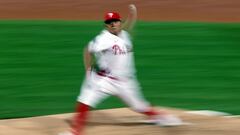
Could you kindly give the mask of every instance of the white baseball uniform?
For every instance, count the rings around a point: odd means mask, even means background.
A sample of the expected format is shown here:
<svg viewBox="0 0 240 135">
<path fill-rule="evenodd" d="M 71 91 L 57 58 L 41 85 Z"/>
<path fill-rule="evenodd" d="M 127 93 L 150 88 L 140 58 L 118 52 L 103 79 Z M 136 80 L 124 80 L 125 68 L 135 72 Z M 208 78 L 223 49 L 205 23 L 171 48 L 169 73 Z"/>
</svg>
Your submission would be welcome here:
<svg viewBox="0 0 240 135">
<path fill-rule="evenodd" d="M 97 37 L 88 44 L 88 51 L 94 54 L 96 59 L 96 63 L 98 67 L 93 70 L 90 75 L 85 80 L 82 86 L 80 95 L 78 97 L 78 101 L 88 105 L 92 107 L 96 107 L 96 105 L 104 99 L 111 95 L 117 96 L 120 98 L 135 111 L 142 112 L 146 111 L 149 107 L 149 103 L 144 99 L 140 91 L 139 85 L 135 77 L 135 69 L 132 49 L 132 45 L 129 34 L 126 31 L 122 30 L 118 36 L 111 34 L 108 30 L 103 30 Z"/>
</svg>

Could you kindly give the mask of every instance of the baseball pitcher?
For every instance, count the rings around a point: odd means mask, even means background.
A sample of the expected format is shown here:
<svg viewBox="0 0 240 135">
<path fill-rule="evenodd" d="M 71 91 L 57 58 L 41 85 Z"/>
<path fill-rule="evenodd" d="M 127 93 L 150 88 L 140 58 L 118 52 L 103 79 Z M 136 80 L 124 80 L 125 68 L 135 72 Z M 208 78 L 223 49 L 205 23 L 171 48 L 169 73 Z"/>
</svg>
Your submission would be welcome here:
<svg viewBox="0 0 240 135">
<path fill-rule="evenodd" d="M 84 63 L 86 71 L 86 78 L 82 85 L 81 91 L 78 97 L 77 102 L 76 113 L 73 119 L 73 122 L 71 126 L 71 130 L 65 133 L 61 133 L 61 135 L 81 135 L 87 118 L 88 111 L 92 108 L 96 107 L 99 103 L 111 95 L 116 96 L 120 98 L 133 110 L 137 112 L 142 113 L 148 116 L 148 122 L 154 123 L 160 125 L 166 126 L 180 125 L 182 120 L 172 115 L 170 115 L 164 112 L 158 112 L 151 107 L 149 103 L 145 100 L 142 94 L 137 80 L 135 76 L 135 70 L 133 52 L 133 45 L 129 34 L 133 28 L 137 18 L 137 9 L 132 3 L 129 7 L 129 13 L 128 17 L 123 24 L 120 14 L 116 12 L 110 12 L 106 13 L 104 19 L 105 29 L 100 32 L 87 46 L 84 51 Z"/>
</svg>

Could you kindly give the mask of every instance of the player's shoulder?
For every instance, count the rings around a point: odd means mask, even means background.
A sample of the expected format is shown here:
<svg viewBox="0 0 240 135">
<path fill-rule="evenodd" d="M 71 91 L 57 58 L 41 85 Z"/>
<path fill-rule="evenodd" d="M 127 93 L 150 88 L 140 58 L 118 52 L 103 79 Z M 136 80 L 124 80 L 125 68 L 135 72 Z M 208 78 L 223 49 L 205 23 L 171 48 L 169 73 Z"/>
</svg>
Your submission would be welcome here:
<svg viewBox="0 0 240 135">
<path fill-rule="evenodd" d="M 94 39 L 95 41 L 100 42 L 106 42 L 110 40 L 110 36 L 107 31 L 108 30 L 102 30 Z"/>
<path fill-rule="evenodd" d="M 104 34 L 102 30 L 100 33 L 93 38 L 90 42 L 92 44 L 96 44 L 94 45 L 101 43 L 104 38 Z"/>
<path fill-rule="evenodd" d="M 128 31 L 124 30 L 120 31 L 124 34 L 129 35 Z"/>
<path fill-rule="evenodd" d="M 95 52 L 109 48 L 109 45 L 110 47 L 113 41 L 112 39 L 111 41 L 111 36 L 109 36 L 109 34 L 104 30 L 100 32 L 94 39 L 90 41 L 88 45 L 90 49 L 90 50 L 94 50 Z"/>
<path fill-rule="evenodd" d="M 120 37 L 126 39 L 124 38 L 131 39 L 131 36 L 128 31 L 124 30 L 122 30 L 120 34 Z"/>
</svg>

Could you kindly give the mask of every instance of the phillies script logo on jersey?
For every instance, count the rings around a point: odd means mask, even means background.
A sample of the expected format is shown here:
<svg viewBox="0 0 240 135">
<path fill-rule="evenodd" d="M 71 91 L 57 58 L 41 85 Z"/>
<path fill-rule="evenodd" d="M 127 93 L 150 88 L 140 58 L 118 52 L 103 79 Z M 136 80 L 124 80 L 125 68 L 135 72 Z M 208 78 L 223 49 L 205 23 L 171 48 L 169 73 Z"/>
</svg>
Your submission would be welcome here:
<svg viewBox="0 0 240 135">
<path fill-rule="evenodd" d="M 125 54 L 127 53 L 123 50 L 117 45 L 113 45 L 112 48 L 113 54 L 118 55 Z"/>
</svg>

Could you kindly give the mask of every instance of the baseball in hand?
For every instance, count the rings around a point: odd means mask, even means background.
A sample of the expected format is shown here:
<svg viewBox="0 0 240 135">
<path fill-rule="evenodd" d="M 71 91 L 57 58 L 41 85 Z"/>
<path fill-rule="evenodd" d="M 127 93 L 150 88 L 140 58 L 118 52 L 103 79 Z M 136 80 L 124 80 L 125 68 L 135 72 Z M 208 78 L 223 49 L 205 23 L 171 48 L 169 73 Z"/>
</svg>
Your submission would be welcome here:
<svg viewBox="0 0 240 135">
<path fill-rule="evenodd" d="M 130 11 L 135 12 L 137 11 L 135 10 L 137 10 L 135 5 L 134 4 L 130 4 L 129 7 Z"/>
</svg>

